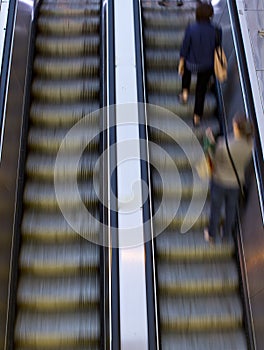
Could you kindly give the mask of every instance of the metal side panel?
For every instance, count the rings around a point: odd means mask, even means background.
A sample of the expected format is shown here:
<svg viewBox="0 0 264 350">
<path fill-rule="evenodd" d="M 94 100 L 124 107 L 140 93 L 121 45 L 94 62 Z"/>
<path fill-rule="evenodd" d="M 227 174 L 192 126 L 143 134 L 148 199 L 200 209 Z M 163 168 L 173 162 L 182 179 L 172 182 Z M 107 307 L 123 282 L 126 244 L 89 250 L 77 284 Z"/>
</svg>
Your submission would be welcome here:
<svg viewBox="0 0 264 350">
<path fill-rule="evenodd" d="M 22 129 L 22 120 L 23 106 L 24 90 L 26 74 L 26 68 L 32 16 L 32 10 L 33 2 L 18 1 L 17 12 L 14 33 L 13 53 L 9 60 L 12 60 L 11 67 L 6 112 L 6 116 L 2 157 L 0 171 L 0 225 L 1 229 L 0 238 L 0 311 L 0 348 L 4 349 L 4 338 L 7 313 L 7 306 L 8 284 L 11 254 L 12 236 L 14 221 L 14 213 L 19 150 L 19 146 Z"/>
</svg>

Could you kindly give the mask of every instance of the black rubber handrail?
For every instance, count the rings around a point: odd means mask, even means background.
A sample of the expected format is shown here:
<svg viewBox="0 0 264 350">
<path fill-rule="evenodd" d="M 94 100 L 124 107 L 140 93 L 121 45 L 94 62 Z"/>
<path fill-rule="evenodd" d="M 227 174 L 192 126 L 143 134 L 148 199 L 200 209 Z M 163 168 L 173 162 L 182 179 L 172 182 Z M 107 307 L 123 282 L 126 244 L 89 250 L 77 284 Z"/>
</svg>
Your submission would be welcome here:
<svg viewBox="0 0 264 350">
<path fill-rule="evenodd" d="M 105 186 L 107 175 L 107 156 L 103 156 L 100 164 L 101 170 L 101 176 L 100 183 L 101 195 L 103 198 L 103 203 L 100 203 L 100 220 L 103 225 L 103 236 L 100 249 L 100 271 L 101 301 L 100 305 L 101 325 L 101 330 L 100 349 L 105 350 L 111 350 L 110 317 L 110 310 L 109 306 L 110 290 L 109 267 L 110 269 L 109 258 L 111 253 L 106 241 L 107 234 L 106 230 L 109 221 L 107 208 L 103 205 L 107 200 L 107 186 Z M 108 136 L 107 129 L 107 123 L 105 109 L 107 105 L 107 39 L 107 4 L 102 0 L 100 12 L 101 13 L 100 30 L 100 108 L 104 117 L 100 119 L 100 154 L 107 154 L 107 140 Z"/>
<path fill-rule="evenodd" d="M 151 219 L 152 215 L 151 210 L 151 191 L 143 194 L 142 198 L 148 198 L 143 204 L 143 216 L 145 244 L 145 263 L 146 281 L 147 303 L 148 329 L 148 344 L 149 350 L 155 350 L 159 348 L 159 338 L 158 329 L 156 291 L 155 282 L 156 278 L 155 274 L 154 251 L 154 246 Z M 137 99 L 139 103 L 138 111 L 139 115 L 139 139 L 145 141 L 140 143 L 141 150 L 141 175 L 142 183 L 148 184 L 145 186 L 141 186 L 143 191 L 151 186 L 150 181 L 150 168 L 147 159 L 148 149 L 147 145 L 148 139 L 146 121 L 146 111 L 144 107 L 146 102 L 144 64 L 143 49 L 142 21 L 140 0 L 134 2 L 134 18 L 135 38 L 136 56 L 137 78 Z"/>
<path fill-rule="evenodd" d="M 5 117 L 5 111 L 6 107 L 8 90 L 9 76 L 11 61 L 10 57 L 12 49 L 15 17 L 17 5 L 17 1 L 9 1 L 8 13 L 7 22 L 6 26 L 4 44 L 3 49 L 3 53 L 1 65 L 1 69 L 0 92 L 0 161 L 2 157 L 3 139 L 4 135 Z"/>
<path fill-rule="evenodd" d="M 117 200 L 118 196 L 117 183 L 117 171 L 116 166 L 117 162 L 116 147 L 116 121 L 115 108 L 114 106 L 116 102 L 115 95 L 115 45 L 114 34 L 115 30 L 114 25 L 114 0 L 109 0 L 108 3 L 108 60 L 107 64 L 109 84 L 107 98 L 109 110 L 109 122 L 108 120 L 109 131 L 108 129 L 109 137 L 108 145 L 109 149 L 110 167 L 109 172 L 110 196 L 109 200 L 110 204 L 110 225 L 111 235 L 110 239 L 112 243 L 108 242 L 112 245 L 111 254 L 111 299 L 112 337 L 111 350 L 118 350 L 121 348 L 120 329 L 120 309 L 119 276 L 119 258 L 118 239 L 118 207 Z"/>
<path fill-rule="evenodd" d="M 248 287 L 247 280 L 247 275 L 245 263 L 245 259 L 243 247 L 243 241 L 240 227 L 239 222 L 239 218 L 238 216 L 237 221 L 235 240 L 235 242 L 237 249 L 237 255 L 239 262 L 239 267 L 240 279 L 242 283 L 241 290 L 243 298 L 243 302 L 245 315 L 245 320 L 244 324 L 247 335 L 248 346 L 250 350 L 255 350 L 255 345 L 253 328 L 253 322 L 251 312 Z M 228 139 L 228 125 L 227 116 L 225 110 L 224 100 L 220 83 L 216 80 L 216 88 L 218 107 L 218 114 L 219 120 L 221 124 L 220 128 L 224 134 L 225 142 L 227 149 L 231 162 L 233 162 L 230 152 L 229 148 Z"/>
<path fill-rule="evenodd" d="M 15 303 L 17 292 L 18 269 L 19 253 L 20 247 L 21 227 L 23 211 L 23 194 L 25 179 L 26 150 L 27 148 L 28 122 L 28 118 L 30 107 L 30 86 L 32 85 L 33 65 L 36 30 L 37 25 L 36 21 L 42 0 L 36 0 L 34 4 L 34 9 L 32 10 L 34 14 L 31 24 L 29 47 L 27 61 L 27 68 L 25 88 L 25 95 L 22 122 L 22 128 L 20 141 L 18 169 L 19 169 L 17 185 L 17 193 L 15 207 L 14 229 L 11 256 L 10 273 L 9 288 L 7 322 L 5 344 L 5 350 L 12 350 L 14 346 L 14 337 L 16 310 L 16 303 Z"/>
<path fill-rule="evenodd" d="M 237 58 L 243 79 L 241 79 L 241 83 L 243 87 L 245 97 L 245 101 L 247 108 L 248 112 L 248 116 L 252 122 L 254 126 L 255 130 L 254 140 L 255 144 L 254 151 L 254 157 L 256 166 L 255 170 L 257 174 L 259 187 L 259 199 L 261 203 L 262 217 L 262 221 L 264 224 L 264 174 L 263 149 L 262 151 L 260 136 L 258 131 L 258 127 L 255 108 L 254 103 L 251 87 L 249 74 L 247 66 L 247 61 L 244 46 L 242 35 L 241 33 L 238 12 L 235 0 L 228 0 L 229 7 L 230 11 L 230 15 L 232 19 L 233 25 L 236 29 L 234 32 L 234 39 L 236 44 L 237 52 L 238 50 Z"/>
</svg>

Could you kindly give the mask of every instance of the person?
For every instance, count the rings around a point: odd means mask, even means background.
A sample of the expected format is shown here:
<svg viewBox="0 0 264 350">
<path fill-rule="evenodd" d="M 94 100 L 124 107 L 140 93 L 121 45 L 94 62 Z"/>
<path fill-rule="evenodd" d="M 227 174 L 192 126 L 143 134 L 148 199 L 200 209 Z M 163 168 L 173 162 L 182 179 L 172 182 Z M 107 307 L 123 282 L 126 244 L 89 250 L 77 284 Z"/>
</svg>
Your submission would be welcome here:
<svg viewBox="0 0 264 350">
<path fill-rule="evenodd" d="M 216 143 L 212 131 L 209 127 L 205 132 L 212 145 L 215 143 L 215 151 L 212 159 L 213 169 L 210 190 L 210 208 L 209 227 L 204 229 L 204 237 L 207 242 L 213 243 L 219 228 L 222 212 L 223 205 L 225 209 L 223 228 L 220 232 L 222 239 L 230 238 L 234 227 L 237 207 L 239 202 L 240 190 L 239 183 L 230 159 L 224 137 L 219 137 Z M 246 117 L 244 113 L 237 112 L 232 120 L 233 134 L 227 135 L 228 147 L 236 169 L 240 184 L 243 186 L 245 179 L 245 170 L 251 158 L 253 145 L 253 125 Z"/>
<path fill-rule="evenodd" d="M 216 43 L 216 28 L 211 22 L 214 12 L 213 7 L 211 3 L 198 2 L 196 9 L 196 21 L 188 26 L 185 31 L 184 37 L 180 51 L 180 57 L 178 69 L 178 73 L 182 76 L 182 91 L 179 97 L 181 103 L 187 103 L 190 88 L 192 72 L 193 73 L 197 74 L 197 80 L 195 94 L 195 103 L 194 108 L 193 123 L 195 127 L 199 126 L 203 114 L 205 97 L 208 83 L 214 72 L 214 51 Z M 222 40 L 222 31 L 219 27 L 219 39 Z"/>
<path fill-rule="evenodd" d="M 162 0 L 157 3 L 161 6 L 169 6 L 169 0 Z M 181 0 L 177 0 L 176 2 L 177 6 L 181 6 L 183 5 L 183 1 Z"/>
</svg>

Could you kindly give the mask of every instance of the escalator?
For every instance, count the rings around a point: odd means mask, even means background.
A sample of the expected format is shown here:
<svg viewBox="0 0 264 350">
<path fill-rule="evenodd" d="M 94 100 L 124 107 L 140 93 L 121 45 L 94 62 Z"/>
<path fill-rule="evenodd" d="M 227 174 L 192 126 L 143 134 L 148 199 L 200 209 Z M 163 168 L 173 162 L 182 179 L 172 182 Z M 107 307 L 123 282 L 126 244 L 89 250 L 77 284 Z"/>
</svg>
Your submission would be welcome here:
<svg viewBox="0 0 264 350">
<path fill-rule="evenodd" d="M 100 0 L 85 0 L 71 1 L 43 0 L 39 8 L 36 30 L 27 139 L 21 229 L 14 335 L 14 349 L 32 349 L 60 349 L 69 350 L 100 349 L 102 344 L 101 323 L 100 280 L 102 264 L 100 266 L 100 246 L 82 237 L 95 237 L 100 234 L 98 222 L 100 215 L 99 201 L 94 189 L 94 181 L 99 181 L 99 168 L 95 166 L 100 150 L 100 122 L 99 114 L 92 113 L 100 108 Z M 54 185 L 54 167 L 59 146 L 67 132 L 84 116 L 88 116 L 87 128 L 92 140 L 83 151 L 77 171 L 79 193 L 87 209 L 93 216 L 94 220 L 90 220 L 90 224 L 82 228 L 82 236 L 75 232 L 63 216 L 57 203 Z M 71 165 L 72 159 L 82 146 L 82 138 L 75 134 L 75 138 L 70 140 L 64 160 L 57 169 L 57 184 L 63 183 L 75 175 Z M 74 215 L 78 210 L 75 195 L 64 186 L 64 198 L 68 211 Z"/>
<path fill-rule="evenodd" d="M 188 149 L 194 160 L 197 151 L 188 132 L 177 132 L 177 122 L 173 123 L 165 114 L 160 116 L 148 114 L 148 123 L 156 128 L 149 127 L 149 138 L 152 143 L 157 144 L 168 153 L 175 163 L 180 175 L 182 187 L 179 191 L 173 180 L 173 169 L 170 164 L 163 161 L 163 154 L 153 150 L 150 144 L 150 161 L 153 167 L 152 176 L 153 208 L 157 214 L 154 219 L 154 228 L 165 222 L 168 227 L 156 238 L 155 247 L 157 278 L 157 291 L 159 314 L 159 324 L 161 349 L 223 349 L 248 349 L 247 338 L 244 326 L 244 313 L 240 290 L 240 276 L 236 256 L 235 243 L 232 238 L 223 243 L 218 236 L 215 245 L 209 245 L 203 239 L 203 229 L 208 225 L 209 213 L 209 195 L 198 219 L 188 232 L 181 233 L 182 224 L 191 201 L 201 202 L 207 189 L 202 182 L 194 181 L 191 165 L 184 151 Z M 142 15 L 147 103 L 163 107 L 177 115 L 192 129 L 195 77 L 193 79 L 189 102 L 185 105 L 180 104 L 177 97 L 181 90 L 181 79 L 177 73 L 180 47 L 187 24 L 194 19 L 195 2 L 185 2 L 183 7 L 178 8 L 173 0 L 168 7 L 160 7 L 157 2 L 142 1 Z M 192 130 L 200 142 L 206 126 L 210 126 L 216 133 L 219 129 L 219 122 L 217 118 L 217 103 L 212 84 L 206 95 L 204 117 L 200 127 Z M 174 201 L 181 197 L 180 205 L 175 217 L 170 221 L 165 210 L 157 211 L 164 193 L 167 199 L 165 204 L 168 214 Z M 165 131 L 175 132 L 176 143 Z M 189 213 L 188 220 L 192 221 L 193 213 Z M 163 169 L 159 175 L 155 169 Z M 167 182 L 162 182 L 163 175 Z"/>
</svg>

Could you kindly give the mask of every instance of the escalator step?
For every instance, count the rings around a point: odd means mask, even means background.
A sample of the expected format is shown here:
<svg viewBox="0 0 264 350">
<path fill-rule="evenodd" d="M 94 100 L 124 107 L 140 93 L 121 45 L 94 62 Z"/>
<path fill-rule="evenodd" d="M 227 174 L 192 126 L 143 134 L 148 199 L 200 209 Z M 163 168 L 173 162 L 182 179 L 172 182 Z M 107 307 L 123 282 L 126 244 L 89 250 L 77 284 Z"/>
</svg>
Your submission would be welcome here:
<svg viewBox="0 0 264 350">
<path fill-rule="evenodd" d="M 25 211 L 23 218 L 22 225 L 22 229 L 21 227 L 23 237 L 28 240 L 30 239 L 37 242 L 63 242 L 78 238 L 78 234 L 74 230 L 62 215 L 63 214 L 37 212 L 32 209 Z M 85 217 L 86 223 L 89 222 L 89 226 L 82 223 L 78 221 L 79 217 L 76 212 L 75 217 L 73 212 L 72 216 L 75 220 L 74 223 L 77 227 L 78 224 L 79 231 L 82 236 L 87 238 L 94 242 L 98 239 L 99 231 L 100 227 L 99 222 L 99 218 L 91 216 Z"/>
<path fill-rule="evenodd" d="M 32 95 L 37 99 L 41 99 L 42 102 L 46 102 L 59 103 L 66 102 L 68 103 L 72 101 L 75 102 L 85 100 L 92 100 L 99 99 L 99 83 L 98 79 L 88 78 L 90 79 L 62 80 L 45 80 L 36 78 L 32 85 Z"/>
<path fill-rule="evenodd" d="M 85 56 L 89 54 L 94 55 L 99 55 L 99 50 L 100 40 L 99 35 L 87 34 L 82 36 L 74 37 L 56 37 L 50 36 L 38 35 L 36 39 L 36 52 L 44 56 L 48 56 L 50 55 L 55 56 L 72 57 L 81 56 Z"/>
<path fill-rule="evenodd" d="M 99 176 L 99 170 L 98 155 L 89 153 L 83 155 L 80 160 L 77 171 L 72 164 L 75 164 L 75 159 L 68 156 L 68 154 L 62 155 L 60 159 L 57 162 L 57 177 L 63 180 L 75 177 L 77 172 L 77 176 L 87 177 L 88 178 L 94 175 L 95 177 Z M 34 152 L 30 152 L 27 157 L 26 166 L 26 175 L 35 179 L 41 179 L 47 181 L 54 181 L 54 168 L 56 160 L 57 154 L 46 154 Z"/>
<path fill-rule="evenodd" d="M 161 302 L 160 315 L 162 327 L 166 329 L 172 329 L 176 331 L 197 331 L 230 330 L 242 326 L 243 312 L 240 300 L 238 296 L 230 295 L 221 295 L 223 296 L 201 297 L 197 296 L 187 297 L 161 297 L 160 304 Z"/>
<path fill-rule="evenodd" d="M 98 151 L 99 143 L 99 139 L 98 128 L 86 125 L 81 125 L 77 126 L 77 124 L 75 129 L 71 131 L 70 135 L 67 134 L 69 129 L 60 128 L 54 129 L 45 129 L 37 127 L 31 127 L 28 134 L 28 143 L 29 147 L 35 151 L 40 151 L 50 153 L 57 153 L 63 141 L 64 141 L 63 146 L 64 144 L 63 150 L 69 154 L 74 154 L 78 153 L 83 150 L 88 149 L 91 151 Z"/>
<path fill-rule="evenodd" d="M 63 1 L 63 3 L 59 2 L 56 0 L 45 0 L 40 9 L 40 13 L 45 15 L 54 16 L 72 16 L 70 17 L 79 16 L 85 16 L 89 17 L 96 14 L 98 15 L 100 10 L 100 3 L 95 1 L 91 2 L 79 0 L 75 0 L 74 2 L 68 0 Z"/>
<path fill-rule="evenodd" d="M 99 23 L 100 25 L 100 20 L 96 14 L 94 17 L 90 15 L 89 17 L 85 16 L 71 17 L 59 16 L 57 12 L 53 17 L 49 16 L 46 16 L 40 13 L 40 16 L 38 20 L 38 31 L 43 34 L 48 35 L 50 34 L 55 35 L 72 35 L 88 33 L 97 32 L 100 30 Z"/>
<path fill-rule="evenodd" d="M 78 242 L 76 243 L 47 244 L 37 245 L 32 242 L 24 243 L 21 249 L 19 262 L 20 268 L 23 272 L 30 272 L 32 275 L 37 274 L 40 276 L 57 276 L 62 274 L 74 274 L 79 272 L 77 271 L 97 271 L 99 264 L 99 250 L 94 247 L 91 243 L 87 242 L 81 246 Z"/>
<path fill-rule="evenodd" d="M 42 78 L 47 77 L 55 78 L 60 79 L 89 76 L 98 76 L 100 67 L 100 61 L 98 57 L 90 57 L 92 56 L 82 57 L 62 58 L 37 56 L 34 61 L 34 73 L 42 76 Z"/>
<path fill-rule="evenodd" d="M 194 105 L 194 96 L 190 95 L 189 98 L 189 102 L 186 104 L 180 104 L 178 100 L 176 95 L 166 95 L 154 94 L 150 94 L 148 100 L 149 103 L 152 104 L 157 105 L 161 107 L 166 108 L 182 118 L 188 118 L 192 117 L 193 113 Z M 215 96 L 211 93 L 207 93 L 205 98 L 204 111 L 204 116 L 203 114 L 204 119 L 211 116 L 212 118 L 213 112 L 217 108 Z"/>
<path fill-rule="evenodd" d="M 31 106 L 30 113 L 30 120 L 33 124 L 41 126 L 50 127 L 54 128 L 59 126 L 62 127 L 72 126 L 76 123 L 80 121 L 84 116 L 90 125 L 99 127 L 99 120 L 100 115 L 99 111 L 99 105 L 98 101 L 92 101 L 88 103 L 81 102 L 79 103 L 71 103 L 73 104 L 65 103 L 63 105 L 57 104 L 46 104 L 42 102 L 38 102 L 34 101 Z"/>
<path fill-rule="evenodd" d="M 167 49 L 172 49 L 172 48 L 180 50 L 180 49 L 184 35 L 184 31 L 185 27 L 181 29 L 183 30 L 174 31 L 170 28 L 167 29 L 169 30 L 164 30 L 160 31 L 160 28 L 157 28 L 145 29 L 144 33 L 144 37 L 146 41 L 147 44 L 156 48 Z"/>
<path fill-rule="evenodd" d="M 71 182 L 63 181 L 62 184 L 56 184 L 56 191 L 55 190 L 54 184 L 50 183 L 32 182 L 28 182 L 25 187 L 24 192 L 24 204 L 31 207 L 33 209 L 55 211 L 59 209 L 57 199 L 56 192 L 60 194 L 60 202 L 64 201 L 63 202 L 63 207 L 69 210 L 78 210 L 80 207 L 80 197 L 82 202 L 90 208 L 93 207 L 97 207 L 99 204 L 99 200 L 97 196 L 95 190 L 96 186 L 98 194 L 98 183 L 86 181 L 78 185 L 79 192 L 76 193 L 76 191 Z M 69 202 L 69 197 L 71 199 Z"/>
<path fill-rule="evenodd" d="M 156 241 L 157 253 L 160 259 L 167 261 L 171 261 L 173 267 L 175 262 L 179 263 L 179 261 L 198 261 L 219 260 L 217 259 L 225 260 L 232 257 L 234 253 L 235 249 L 234 242 L 231 238 L 224 243 L 222 243 L 219 236 L 216 237 L 216 244 L 208 246 L 208 244 L 204 239 L 203 231 L 196 231 L 192 229 L 185 234 L 181 234 L 178 232 L 172 231 L 170 232 L 166 231 L 166 239 L 160 235 Z"/>
<path fill-rule="evenodd" d="M 208 185 L 205 181 L 201 181 L 198 176 L 196 172 L 192 173 L 189 171 L 183 171 L 179 174 L 179 178 L 175 174 L 165 168 L 163 171 L 159 171 L 159 176 L 154 173 L 152 175 L 153 193 L 156 198 L 173 198 L 186 198 L 199 197 L 204 196 L 208 189 Z M 195 187 L 193 185 L 195 179 Z"/>
<path fill-rule="evenodd" d="M 60 314 L 54 313 L 40 313 L 36 314 L 32 312 L 19 312 L 18 315 L 15 330 L 15 343 L 19 346 L 26 346 L 30 349 L 39 349 L 41 346 L 47 349 L 51 349 L 64 346 L 72 346 L 75 350 L 75 346 L 86 344 L 87 345 L 97 343 L 100 335 L 100 320 L 98 312 L 91 312 L 87 313 L 84 309 L 82 312 L 76 312 Z"/>
<path fill-rule="evenodd" d="M 197 349 L 210 350 L 248 350 L 247 344 L 245 336 L 241 330 L 234 330 L 230 329 L 232 330 L 222 331 L 220 333 L 212 331 L 196 333 L 194 332 L 184 333 L 184 334 L 173 332 L 165 334 L 161 341 L 163 350 L 170 350 L 174 349 L 187 350 L 199 350 Z"/>
<path fill-rule="evenodd" d="M 173 267 L 168 263 L 164 262 L 160 264 L 158 272 L 159 292 L 167 295 L 171 294 L 176 295 L 189 295 L 195 293 L 196 295 L 215 294 L 219 295 L 237 291 L 239 282 L 237 269 L 235 262 L 230 262 L 208 261 L 208 263 L 200 262 L 194 261 L 196 262 L 181 262 Z"/>
<path fill-rule="evenodd" d="M 77 310 L 80 306 L 84 308 L 88 306 L 92 308 L 92 306 L 99 307 L 100 297 L 100 290 L 99 279 L 96 275 L 82 276 L 78 275 L 53 278 L 39 278 L 37 277 L 33 279 L 31 275 L 29 276 L 25 275 L 20 279 L 18 287 L 18 304 L 20 307 L 27 308 L 31 310 L 45 311 L 66 310 Z"/>
</svg>

